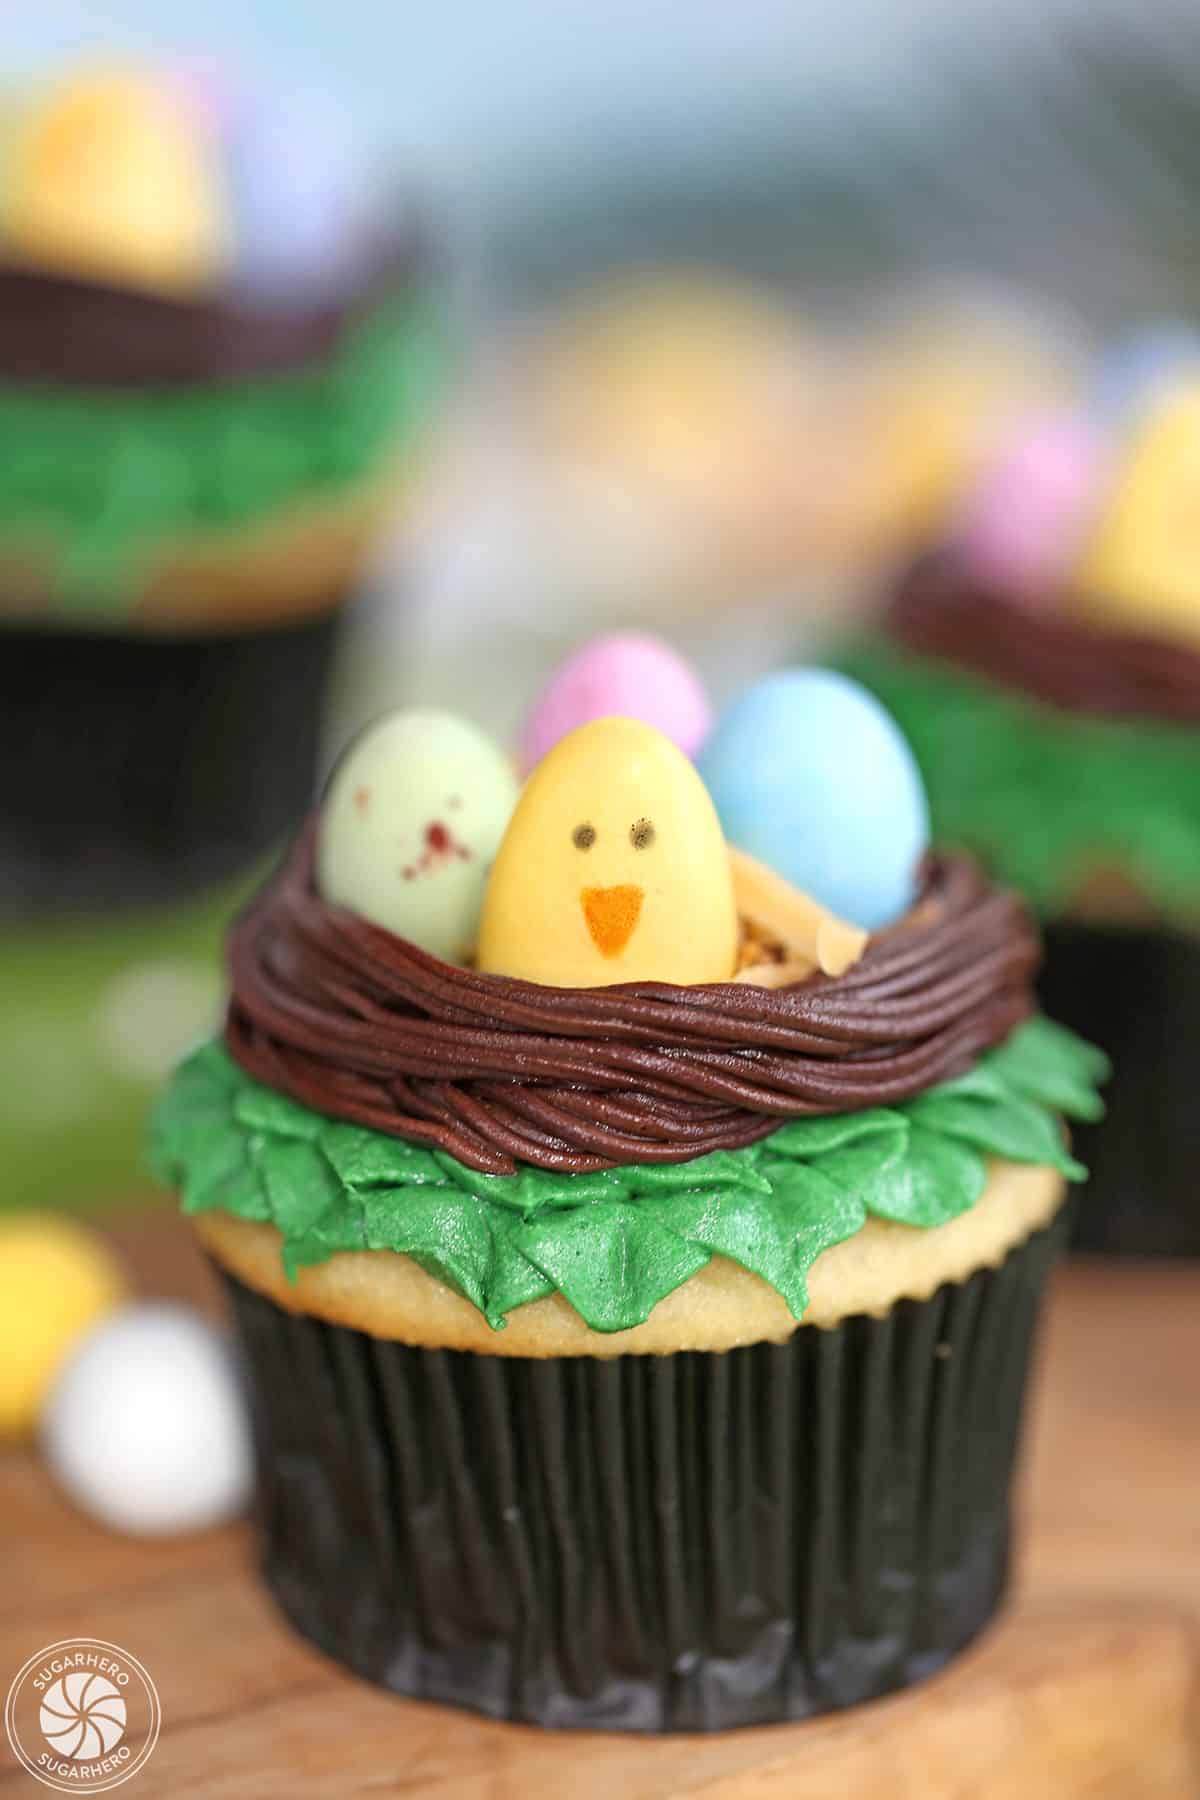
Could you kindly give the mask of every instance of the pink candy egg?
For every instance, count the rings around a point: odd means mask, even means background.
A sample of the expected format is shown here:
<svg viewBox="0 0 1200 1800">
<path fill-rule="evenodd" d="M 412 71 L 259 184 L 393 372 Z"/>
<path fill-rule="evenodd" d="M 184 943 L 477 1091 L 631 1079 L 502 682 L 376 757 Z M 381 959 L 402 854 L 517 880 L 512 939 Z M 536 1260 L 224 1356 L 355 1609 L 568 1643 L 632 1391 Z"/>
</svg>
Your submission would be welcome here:
<svg viewBox="0 0 1200 1800">
<path fill-rule="evenodd" d="M 519 745 L 520 766 L 526 774 L 566 733 L 594 719 L 610 716 L 628 716 L 656 726 L 688 756 L 695 756 L 711 725 L 711 707 L 697 673 L 667 644 L 656 637 L 635 633 L 616 633 L 595 638 L 567 659 L 550 679 L 527 720 Z"/>
<path fill-rule="evenodd" d="M 983 584 L 1035 604 L 1050 600 L 1066 579 L 1085 532 L 1101 500 L 1111 464 L 1111 447 L 1097 427 L 1078 415 L 1059 413 L 1027 421 L 992 461 L 967 502 L 955 539 L 964 565 Z"/>
</svg>

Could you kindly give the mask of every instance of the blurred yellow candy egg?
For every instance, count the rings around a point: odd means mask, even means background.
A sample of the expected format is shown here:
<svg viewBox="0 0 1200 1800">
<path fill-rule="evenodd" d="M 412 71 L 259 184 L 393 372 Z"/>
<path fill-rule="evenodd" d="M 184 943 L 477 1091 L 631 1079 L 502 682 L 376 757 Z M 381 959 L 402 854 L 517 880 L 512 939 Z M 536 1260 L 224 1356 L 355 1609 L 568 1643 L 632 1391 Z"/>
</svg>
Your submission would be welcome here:
<svg viewBox="0 0 1200 1800">
<path fill-rule="evenodd" d="M 478 959 L 481 969 L 555 986 L 599 986 L 649 980 L 688 984 L 730 979 L 736 960 L 738 929 L 729 856 L 714 807 L 694 767 L 676 746 L 654 727 L 626 718 L 606 718 L 584 725 L 563 738 L 538 765 L 526 784 L 496 857 L 484 902 Z"/>
<path fill-rule="evenodd" d="M 1134 435 L 1112 489 L 1110 501 L 1086 550 L 1073 584 L 1079 612 L 1109 625 L 1200 639 L 1200 382 L 1183 383 L 1149 414 Z"/>
<path fill-rule="evenodd" d="M 650 504 L 702 509 L 695 528 L 730 536 L 730 553 L 773 555 L 766 542 L 791 535 L 794 514 L 811 485 L 809 446 L 817 436 L 830 457 L 829 362 L 823 343 L 784 306 L 752 285 L 713 273 L 666 271 L 612 283 L 577 301 L 545 332 L 534 372 L 534 406 L 547 456 L 648 497 Z"/>
<path fill-rule="evenodd" d="M 70 76 L 28 107 L 13 137 L 8 174 L 3 236 L 6 253 L 14 259 L 68 274 L 176 293 L 191 292 L 216 282 L 226 262 L 227 235 L 209 150 L 169 90 L 135 71 L 99 68 Z"/>
<path fill-rule="evenodd" d="M 26 1435 L 32 1428 L 61 1364 L 80 1336 L 95 1322 L 126 1299 L 126 1285 L 116 1259 L 96 1234 L 60 1214 L 23 1213 L 0 1219 L 0 1437 Z"/>
<path fill-rule="evenodd" d="M 785 329 L 765 303 L 735 286 L 673 284 L 663 281 L 629 293 L 625 305 L 602 317 L 592 339 L 581 347 L 592 359 L 584 362 L 574 391 L 581 405 L 591 404 L 597 425 L 603 416 L 632 453 L 652 469 L 676 480 L 718 477 L 728 469 L 729 433 L 755 429 L 773 360 L 780 357 Z"/>
</svg>

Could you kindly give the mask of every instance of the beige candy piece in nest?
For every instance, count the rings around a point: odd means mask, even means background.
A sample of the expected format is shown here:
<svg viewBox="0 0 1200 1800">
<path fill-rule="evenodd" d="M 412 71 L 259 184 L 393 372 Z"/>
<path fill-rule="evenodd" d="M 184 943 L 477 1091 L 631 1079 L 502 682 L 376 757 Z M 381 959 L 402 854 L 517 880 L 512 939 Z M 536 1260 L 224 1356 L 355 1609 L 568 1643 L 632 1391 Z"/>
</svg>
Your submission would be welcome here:
<svg viewBox="0 0 1200 1800">
<path fill-rule="evenodd" d="M 870 934 L 837 917 L 758 860 L 731 846 L 729 851 L 737 911 L 750 942 L 777 945 L 782 949 L 782 960 L 760 960 L 741 968 L 733 979 L 741 983 L 776 988 L 803 980 L 817 971 L 839 977 L 860 959 Z"/>
</svg>

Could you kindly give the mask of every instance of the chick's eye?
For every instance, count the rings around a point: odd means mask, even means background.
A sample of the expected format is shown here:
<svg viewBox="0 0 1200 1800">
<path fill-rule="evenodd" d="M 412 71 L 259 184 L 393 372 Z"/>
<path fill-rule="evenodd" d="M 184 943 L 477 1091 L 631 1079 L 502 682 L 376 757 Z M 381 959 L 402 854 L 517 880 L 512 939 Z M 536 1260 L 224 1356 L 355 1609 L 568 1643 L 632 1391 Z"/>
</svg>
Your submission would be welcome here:
<svg viewBox="0 0 1200 1800">
<path fill-rule="evenodd" d="M 630 840 L 634 848 L 639 850 L 648 848 L 654 843 L 656 834 L 654 826 L 651 821 L 645 818 L 640 818 L 630 827 Z"/>
<path fill-rule="evenodd" d="M 582 851 L 590 850 L 596 839 L 596 829 L 589 823 L 581 823 L 574 830 L 572 834 L 572 840 L 576 848 Z"/>
</svg>

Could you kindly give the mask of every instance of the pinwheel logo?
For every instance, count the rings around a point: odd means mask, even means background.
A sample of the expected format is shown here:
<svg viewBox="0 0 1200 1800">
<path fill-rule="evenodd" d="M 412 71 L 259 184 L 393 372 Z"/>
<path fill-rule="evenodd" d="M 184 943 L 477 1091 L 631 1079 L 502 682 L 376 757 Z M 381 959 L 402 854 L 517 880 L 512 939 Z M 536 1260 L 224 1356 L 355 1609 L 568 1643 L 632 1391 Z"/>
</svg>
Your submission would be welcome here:
<svg viewBox="0 0 1200 1800">
<path fill-rule="evenodd" d="M 127 1719 L 126 1706 L 119 1688 L 107 1675 L 86 1669 L 72 1671 L 55 1680 L 40 1705 L 39 1723 L 42 1734 L 51 1748 L 75 1761 L 92 1761 L 116 1749 L 124 1736 Z"/>
<path fill-rule="evenodd" d="M 71 1793 L 108 1791 L 129 1780 L 145 1765 L 158 1739 L 162 1712 L 153 1682 L 137 1658 L 105 1640 L 78 1638 L 55 1643 L 28 1659 L 9 1688 L 4 1723 L 11 1747 L 24 1769 L 52 1790 Z"/>
</svg>

